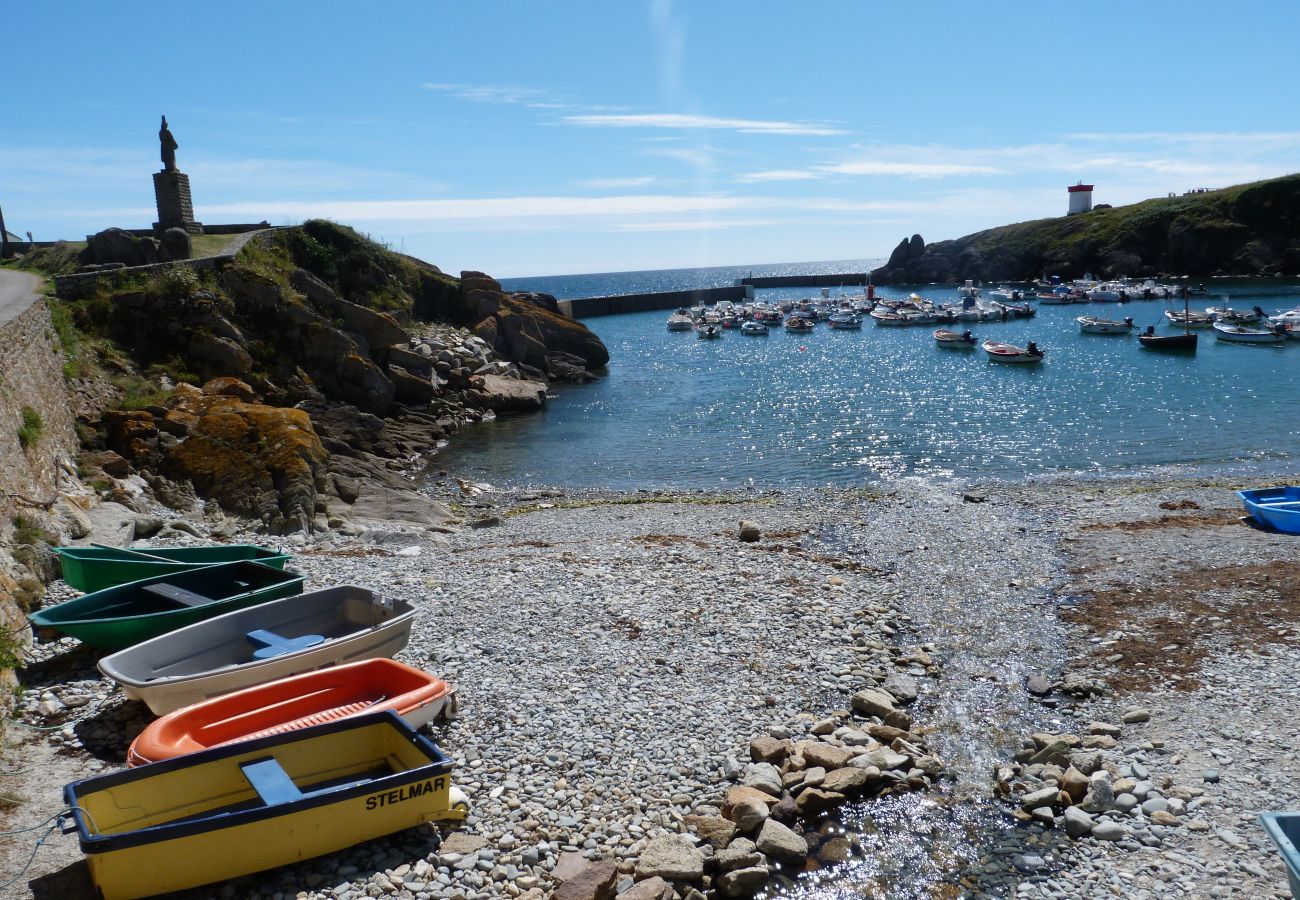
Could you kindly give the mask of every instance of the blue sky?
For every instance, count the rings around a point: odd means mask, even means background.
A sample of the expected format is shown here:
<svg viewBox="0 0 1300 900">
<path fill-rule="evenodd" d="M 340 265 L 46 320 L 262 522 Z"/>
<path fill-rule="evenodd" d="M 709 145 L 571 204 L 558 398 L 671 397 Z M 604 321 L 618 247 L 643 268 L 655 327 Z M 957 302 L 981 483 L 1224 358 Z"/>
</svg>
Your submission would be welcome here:
<svg viewBox="0 0 1300 900">
<path fill-rule="evenodd" d="M 155 218 L 150 173 L 158 169 L 157 118 L 165 112 L 179 144 L 178 165 L 191 176 L 196 216 L 207 222 L 335 218 L 448 270 L 481 269 L 499 277 L 883 256 L 914 231 L 932 242 L 990 226 L 1063 213 L 1068 183 L 1096 182 L 1095 202 L 1124 203 L 1199 186 L 1219 186 L 1300 171 L 1300 129 L 1294 92 L 1300 5 L 1291 0 L 1237 4 L 1190 2 L 824 2 L 813 4 L 668 0 L 564 3 L 274 2 L 171 4 L 128 2 L 13 3 L 0 21 L 0 65 L 7 98 L 0 110 L 0 203 L 11 231 L 75 238 L 110 225 L 145 227 Z"/>
</svg>

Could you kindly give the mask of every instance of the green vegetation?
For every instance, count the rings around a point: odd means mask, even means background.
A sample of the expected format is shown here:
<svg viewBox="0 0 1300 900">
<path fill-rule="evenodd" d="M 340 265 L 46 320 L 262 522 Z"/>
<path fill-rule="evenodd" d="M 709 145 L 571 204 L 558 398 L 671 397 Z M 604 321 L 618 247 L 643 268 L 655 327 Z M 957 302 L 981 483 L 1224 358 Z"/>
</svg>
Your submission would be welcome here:
<svg viewBox="0 0 1300 900">
<path fill-rule="evenodd" d="M 35 545 L 42 542 L 47 543 L 53 543 L 53 536 L 46 532 L 39 522 L 22 514 L 18 514 L 11 521 L 14 531 L 14 540 L 15 544 Z"/>
<path fill-rule="evenodd" d="M 233 234 L 225 235 L 205 235 L 191 235 L 192 258 L 199 258 L 219 255 L 238 235 Z"/>
<path fill-rule="evenodd" d="M 42 418 L 36 410 L 28 406 L 24 406 L 21 411 L 22 423 L 17 432 L 17 437 L 22 448 L 27 449 L 34 445 L 44 432 L 44 423 Z"/>
<path fill-rule="evenodd" d="M 60 241 L 50 247 L 38 248 L 26 253 L 17 264 L 19 268 L 52 276 L 72 273 L 81 265 L 79 256 L 86 247 L 86 241 L 74 242 Z"/>
</svg>

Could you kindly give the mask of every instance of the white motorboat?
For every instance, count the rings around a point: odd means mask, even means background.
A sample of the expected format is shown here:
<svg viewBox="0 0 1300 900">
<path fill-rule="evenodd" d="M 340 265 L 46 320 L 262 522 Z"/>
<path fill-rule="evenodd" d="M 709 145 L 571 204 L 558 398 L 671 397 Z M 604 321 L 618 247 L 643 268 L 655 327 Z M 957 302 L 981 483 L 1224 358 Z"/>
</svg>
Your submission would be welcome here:
<svg viewBox="0 0 1300 900">
<path fill-rule="evenodd" d="M 1276 345 L 1284 343 L 1288 338 L 1285 325 L 1276 325 L 1266 328 L 1241 325 L 1220 323 L 1216 322 L 1213 326 L 1218 340 L 1235 343 L 1264 344 L 1271 344 Z"/>
<path fill-rule="evenodd" d="M 1281 312 L 1273 316 L 1268 317 L 1269 324 L 1281 324 L 1295 326 L 1300 326 L 1300 306 L 1296 306 L 1295 308 Z"/>
<path fill-rule="evenodd" d="M 827 320 L 828 325 L 831 329 L 840 330 L 860 330 L 862 323 L 861 317 L 851 312 L 842 311 L 830 315 Z"/>
<path fill-rule="evenodd" d="M 1188 328 L 1210 328 L 1214 322 L 1208 314 L 1185 311 L 1178 311 L 1166 309 L 1163 314 L 1171 324 Z"/>
<path fill-rule="evenodd" d="M 757 321 L 745 321 L 740 328 L 741 335 L 761 336 L 769 334 L 769 328 L 763 322 Z"/>
<path fill-rule="evenodd" d="M 723 333 L 723 329 L 720 323 L 710 323 L 706 320 L 697 327 L 697 338 L 704 340 L 712 340 L 721 338 Z"/>
<path fill-rule="evenodd" d="M 1008 343 L 989 340 L 984 342 L 982 346 L 991 361 L 1006 363 L 1027 364 L 1041 363 L 1045 354 L 1034 342 L 1029 342 L 1027 347 L 1023 348 Z"/>
<path fill-rule="evenodd" d="M 362 587 L 341 586 L 284 598 L 210 618 L 139 643 L 101 659 L 98 664 L 102 673 L 121 685 L 126 696 L 144 701 L 155 714 L 162 715 L 190 704 L 277 679 L 354 660 L 394 656 L 408 644 L 416 607 L 403 601 L 389 601 Z"/>
<path fill-rule="evenodd" d="M 686 309 L 679 309 L 667 318 L 667 327 L 668 331 L 688 331 L 694 329 L 694 320 Z"/>
<path fill-rule="evenodd" d="M 1119 334 L 1128 334 L 1133 328 L 1133 320 L 1130 316 L 1119 321 L 1090 316 L 1080 316 L 1075 319 L 1080 327 L 1081 333 L 1114 335 Z"/>
<path fill-rule="evenodd" d="M 973 350 L 976 345 L 976 337 L 968 330 L 960 332 L 943 329 L 938 329 L 932 333 L 938 347 L 942 349 L 965 350 Z"/>
<path fill-rule="evenodd" d="M 1240 310 L 1224 306 L 1215 306 L 1205 308 L 1205 313 L 1215 322 L 1221 322 L 1225 324 L 1238 324 L 1243 325 L 1256 323 L 1266 318 L 1265 313 L 1258 305 L 1249 310 Z"/>
</svg>

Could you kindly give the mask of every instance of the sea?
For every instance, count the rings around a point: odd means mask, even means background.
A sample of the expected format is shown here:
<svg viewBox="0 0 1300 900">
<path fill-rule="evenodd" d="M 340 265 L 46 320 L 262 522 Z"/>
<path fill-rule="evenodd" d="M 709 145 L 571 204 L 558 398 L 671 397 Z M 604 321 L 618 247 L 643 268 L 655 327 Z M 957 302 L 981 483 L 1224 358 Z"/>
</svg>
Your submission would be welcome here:
<svg viewBox="0 0 1300 900">
<path fill-rule="evenodd" d="M 1041 305 L 1034 319 L 962 324 L 981 338 L 1036 344 L 1047 352 L 1041 366 L 990 363 L 981 349 L 966 353 L 936 349 L 931 326 L 888 328 L 866 320 L 861 331 L 834 331 L 821 322 L 813 333 L 752 337 L 728 330 L 720 341 L 700 341 L 693 332 L 667 332 L 668 310 L 591 318 L 583 322 L 603 339 L 612 356 L 605 377 L 586 385 L 552 384 L 542 413 L 501 418 L 462 430 L 433 461 L 434 466 L 502 486 L 635 489 L 730 489 L 747 487 L 864 486 L 902 477 L 1019 480 L 1057 476 L 1139 476 L 1154 470 L 1233 474 L 1292 473 L 1300 462 L 1300 340 L 1274 347 L 1222 343 L 1203 330 L 1195 355 L 1163 354 L 1140 348 L 1135 333 L 1151 324 L 1161 333 L 1173 333 L 1162 312 L 1182 301 L 1136 301 L 1125 304 Z M 503 288 L 547 292 L 561 299 L 730 285 L 742 276 L 866 272 L 881 260 L 837 261 L 504 279 Z M 1208 295 L 1192 297 L 1192 306 L 1262 307 L 1268 314 L 1300 305 L 1300 281 L 1207 279 Z M 1076 316 L 1133 317 L 1134 334 L 1117 336 L 1081 334 Z M 921 295 L 936 302 L 957 298 L 952 285 L 912 285 L 877 288 L 879 296 Z M 757 290 L 758 300 L 819 296 L 819 288 Z M 862 291 L 831 287 L 831 297 Z"/>
</svg>

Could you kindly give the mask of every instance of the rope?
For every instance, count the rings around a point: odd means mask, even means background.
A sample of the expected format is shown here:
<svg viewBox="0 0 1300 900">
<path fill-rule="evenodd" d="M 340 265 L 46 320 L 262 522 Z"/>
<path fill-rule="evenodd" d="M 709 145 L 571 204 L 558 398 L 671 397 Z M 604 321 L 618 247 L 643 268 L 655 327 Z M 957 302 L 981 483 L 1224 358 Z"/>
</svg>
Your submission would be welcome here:
<svg viewBox="0 0 1300 900">
<path fill-rule="evenodd" d="M 0 891 L 5 890 L 24 876 L 30 868 L 40 848 L 53 832 L 59 827 L 62 820 L 72 812 L 66 809 L 35 826 L 14 831 L 0 832 L 0 836 L 10 836 L 37 830 L 48 824 L 48 828 L 42 836 L 37 839 L 27 860 L 20 871 L 7 880 L 0 884 Z"/>
</svg>

